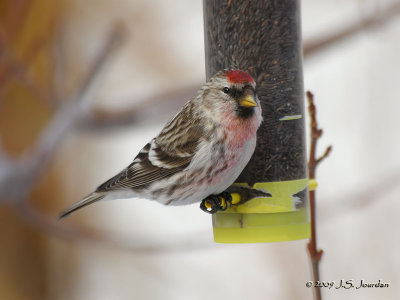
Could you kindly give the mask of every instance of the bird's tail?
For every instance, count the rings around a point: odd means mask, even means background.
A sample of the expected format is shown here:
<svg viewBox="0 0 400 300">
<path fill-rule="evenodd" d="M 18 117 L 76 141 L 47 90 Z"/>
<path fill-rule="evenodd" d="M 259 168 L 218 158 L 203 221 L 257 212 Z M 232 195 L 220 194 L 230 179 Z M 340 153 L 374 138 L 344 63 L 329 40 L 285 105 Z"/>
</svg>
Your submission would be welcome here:
<svg viewBox="0 0 400 300">
<path fill-rule="evenodd" d="M 59 217 L 60 219 L 65 217 L 79 209 L 80 209 L 95 202 L 102 200 L 105 196 L 104 194 L 98 193 L 92 193 L 70 207 L 60 214 Z"/>
</svg>

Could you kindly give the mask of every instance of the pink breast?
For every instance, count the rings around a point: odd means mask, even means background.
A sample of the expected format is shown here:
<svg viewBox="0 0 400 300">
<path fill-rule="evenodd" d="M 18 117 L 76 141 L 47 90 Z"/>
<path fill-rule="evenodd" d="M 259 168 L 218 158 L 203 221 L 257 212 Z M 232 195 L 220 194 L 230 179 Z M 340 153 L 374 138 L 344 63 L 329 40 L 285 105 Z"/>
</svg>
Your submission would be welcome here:
<svg viewBox="0 0 400 300">
<path fill-rule="evenodd" d="M 226 130 L 227 144 L 229 148 L 236 148 L 236 151 L 240 151 L 240 147 L 241 148 L 250 140 L 255 137 L 259 124 L 255 123 L 253 118 L 247 120 L 242 120 L 234 119 L 227 123 Z"/>
</svg>

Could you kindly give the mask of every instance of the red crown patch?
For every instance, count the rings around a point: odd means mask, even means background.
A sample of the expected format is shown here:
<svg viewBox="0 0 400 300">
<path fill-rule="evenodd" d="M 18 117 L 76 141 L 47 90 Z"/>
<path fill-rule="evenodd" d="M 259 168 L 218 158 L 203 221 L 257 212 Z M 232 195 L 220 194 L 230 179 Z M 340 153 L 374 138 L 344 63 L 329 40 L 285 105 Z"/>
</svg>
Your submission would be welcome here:
<svg viewBox="0 0 400 300">
<path fill-rule="evenodd" d="M 246 72 L 239 70 L 229 70 L 226 75 L 229 81 L 229 82 L 233 83 L 244 84 L 242 83 L 252 82 L 250 83 L 254 82 L 253 78 Z"/>
</svg>

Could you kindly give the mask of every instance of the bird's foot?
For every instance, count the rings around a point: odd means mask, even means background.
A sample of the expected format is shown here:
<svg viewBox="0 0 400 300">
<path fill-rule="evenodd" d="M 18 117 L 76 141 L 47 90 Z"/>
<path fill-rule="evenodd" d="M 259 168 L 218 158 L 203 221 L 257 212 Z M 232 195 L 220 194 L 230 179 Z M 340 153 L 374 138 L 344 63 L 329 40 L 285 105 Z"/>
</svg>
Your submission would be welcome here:
<svg viewBox="0 0 400 300">
<path fill-rule="evenodd" d="M 211 195 L 209 196 L 201 202 L 200 207 L 202 210 L 208 213 L 213 214 L 217 212 L 218 211 L 225 211 L 227 208 L 232 206 L 232 199 L 231 194 L 227 192 L 224 192 L 218 195 Z"/>
<path fill-rule="evenodd" d="M 225 211 L 226 209 L 231 207 L 232 205 L 232 197 L 230 193 L 228 192 L 224 192 L 217 196 L 222 197 L 223 206 L 219 209 L 222 211 Z"/>
</svg>

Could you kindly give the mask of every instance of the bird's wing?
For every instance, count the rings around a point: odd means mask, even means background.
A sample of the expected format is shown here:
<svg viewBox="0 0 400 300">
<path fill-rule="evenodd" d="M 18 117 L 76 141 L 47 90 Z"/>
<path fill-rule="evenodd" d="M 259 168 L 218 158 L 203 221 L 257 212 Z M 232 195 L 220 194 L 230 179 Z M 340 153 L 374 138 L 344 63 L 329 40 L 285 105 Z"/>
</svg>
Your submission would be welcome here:
<svg viewBox="0 0 400 300">
<path fill-rule="evenodd" d="M 130 188 L 137 189 L 141 189 L 156 181 L 167 178 L 184 170 L 190 163 L 197 150 L 197 147 L 203 134 L 203 129 L 185 114 L 186 106 L 182 111 L 173 118 L 164 128 L 156 138 L 155 138 L 142 149 L 131 164 L 125 169 L 98 187 L 96 192 L 105 192 L 114 190 Z"/>
</svg>

